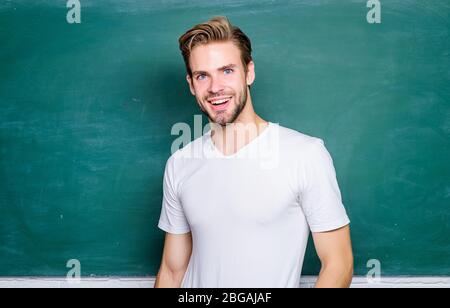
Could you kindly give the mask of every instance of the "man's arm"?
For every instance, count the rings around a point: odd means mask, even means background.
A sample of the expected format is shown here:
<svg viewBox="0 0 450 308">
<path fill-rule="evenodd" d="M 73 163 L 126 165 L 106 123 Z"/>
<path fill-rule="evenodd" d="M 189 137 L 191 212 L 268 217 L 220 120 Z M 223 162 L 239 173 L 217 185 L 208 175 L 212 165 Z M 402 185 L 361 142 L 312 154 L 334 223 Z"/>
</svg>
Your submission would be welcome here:
<svg viewBox="0 0 450 308">
<path fill-rule="evenodd" d="M 190 231 L 189 233 L 178 235 L 166 233 L 161 265 L 155 283 L 155 288 L 178 288 L 180 287 L 190 259 L 192 250 L 192 237 Z"/>
<path fill-rule="evenodd" d="M 316 250 L 322 264 L 322 268 L 316 283 L 316 288 L 346 288 L 350 286 L 353 274 L 353 256 L 350 235 L 350 229 L 348 225 L 344 227 L 333 231 L 320 233 L 313 233 L 313 238 Z"/>
</svg>

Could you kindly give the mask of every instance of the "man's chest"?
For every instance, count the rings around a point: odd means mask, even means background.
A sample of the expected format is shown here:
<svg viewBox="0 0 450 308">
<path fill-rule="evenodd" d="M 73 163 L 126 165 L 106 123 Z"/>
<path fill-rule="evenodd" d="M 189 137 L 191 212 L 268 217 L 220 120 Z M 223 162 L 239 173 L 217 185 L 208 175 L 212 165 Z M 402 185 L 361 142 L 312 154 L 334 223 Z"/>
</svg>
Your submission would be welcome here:
<svg viewBox="0 0 450 308">
<path fill-rule="evenodd" d="M 282 168 L 274 170 L 266 170 L 258 168 L 250 163 L 246 164 L 230 164 L 216 165 L 214 169 L 203 166 L 184 180 L 180 188 L 180 197 L 185 214 L 192 228 L 213 226 L 215 224 L 239 224 L 237 223 L 264 225 L 278 222 L 298 209 L 298 191 L 292 173 Z"/>
</svg>

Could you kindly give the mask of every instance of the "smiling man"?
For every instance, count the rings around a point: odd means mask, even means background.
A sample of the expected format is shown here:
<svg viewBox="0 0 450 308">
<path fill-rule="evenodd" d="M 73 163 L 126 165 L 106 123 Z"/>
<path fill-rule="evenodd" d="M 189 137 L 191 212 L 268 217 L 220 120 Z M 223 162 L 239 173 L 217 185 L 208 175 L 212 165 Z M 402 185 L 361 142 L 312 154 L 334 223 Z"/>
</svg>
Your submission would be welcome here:
<svg viewBox="0 0 450 308">
<path fill-rule="evenodd" d="M 254 111 L 250 88 L 255 79 L 255 71 L 250 40 L 239 28 L 232 26 L 225 17 L 216 17 L 189 30 L 179 38 L 180 47 L 186 66 L 189 87 L 203 113 L 208 117 L 211 127 L 209 131 L 173 154 L 167 161 L 164 174 L 162 210 L 158 226 L 166 232 L 162 261 L 154 287 L 298 287 L 309 233 L 312 232 L 315 247 L 322 264 L 316 287 L 349 287 L 353 272 L 353 259 L 349 228 L 349 220 L 343 205 L 332 159 L 322 140 L 262 119 Z M 261 165 L 261 156 L 272 158 L 276 163 L 267 168 Z M 207 155 L 192 158 L 193 149 Z M 265 155 L 251 155 L 263 151 Z"/>
</svg>

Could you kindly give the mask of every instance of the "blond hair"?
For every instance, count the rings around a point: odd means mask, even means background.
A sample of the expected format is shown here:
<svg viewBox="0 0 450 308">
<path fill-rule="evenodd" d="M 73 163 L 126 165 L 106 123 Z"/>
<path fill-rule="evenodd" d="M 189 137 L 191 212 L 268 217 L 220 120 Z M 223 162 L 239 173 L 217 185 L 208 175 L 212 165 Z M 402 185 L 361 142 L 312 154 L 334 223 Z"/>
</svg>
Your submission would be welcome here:
<svg viewBox="0 0 450 308">
<path fill-rule="evenodd" d="M 251 42 L 247 35 L 242 32 L 240 28 L 233 26 L 225 16 L 217 16 L 208 21 L 195 26 L 189 30 L 179 38 L 179 45 L 189 76 L 192 77 L 192 72 L 190 67 L 189 58 L 192 51 L 196 46 L 203 45 L 213 42 L 224 42 L 231 41 L 240 49 L 241 55 L 241 60 L 246 73 L 247 71 L 247 65 L 252 59 L 251 53 L 252 51 Z"/>
</svg>

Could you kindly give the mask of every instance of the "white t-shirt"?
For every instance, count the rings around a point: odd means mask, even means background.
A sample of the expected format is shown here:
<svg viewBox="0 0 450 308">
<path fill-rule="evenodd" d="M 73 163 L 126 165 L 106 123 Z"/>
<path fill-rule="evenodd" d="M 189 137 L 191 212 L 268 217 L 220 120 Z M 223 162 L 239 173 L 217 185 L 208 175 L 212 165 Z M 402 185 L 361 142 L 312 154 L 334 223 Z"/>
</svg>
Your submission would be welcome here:
<svg viewBox="0 0 450 308">
<path fill-rule="evenodd" d="M 192 232 L 193 246 L 191 258 L 181 286 L 200 288 L 223 288 L 298 287 L 309 233 L 334 230 L 350 223 L 342 202 L 332 159 L 322 140 L 270 122 L 268 126 L 253 140 L 233 155 L 225 156 L 213 144 L 210 131 L 177 151 L 167 161 L 164 175 L 162 208 L 158 227 L 168 233 L 181 234 Z"/>
</svg>

